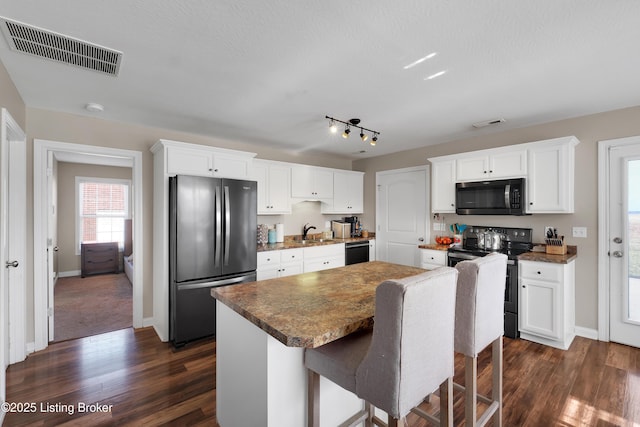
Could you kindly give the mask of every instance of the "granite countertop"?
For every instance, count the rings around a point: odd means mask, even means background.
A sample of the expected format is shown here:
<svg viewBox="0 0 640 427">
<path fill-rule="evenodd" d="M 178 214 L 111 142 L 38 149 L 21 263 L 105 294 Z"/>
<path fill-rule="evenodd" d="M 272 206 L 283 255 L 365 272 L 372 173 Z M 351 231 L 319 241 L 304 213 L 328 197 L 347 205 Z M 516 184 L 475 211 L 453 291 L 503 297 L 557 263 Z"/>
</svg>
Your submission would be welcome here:
<svg viewBox="0 0 640 427">
<path fill-rule="evenodd" d="M 329 239 L 315 238 L 306 241 L 306 243 L 302 243 L 299 239 L 287 239 L 286 237 L 284 242 L 271 244 L 257 245 L 257 252 L 299 248 L 318 246 L 351 242 L 358 241 L 366 241 L 374 239 L 375 237 L 370 236 L 366 238 L 362 237 Z"/>
<path fill-rule="evenodd" d="M 572 261 L 577 258 L 577 246 L 567 245 L 567 253 L 562 255 L 548 254 L 545 252 L 529 252 L 522 254 L 518 256 L 518 260 L 523 261 L 527 261 L 546 262 L 553 263 L 566 264 Z"/>
<path fill-rule="evenodd" d="M 315 348 L 360 330 L 372 327 L 375 308 L 375 290 L 380 283 L 388 279 L 397 279 L 423 273 L 424 269 L 377 261 L 372 261 L 326 270 L 236 285 L 217 287 L 211 290 L 212 296 L 287 346 Z"/>
<path fill-rule="evenodd" d="M 449 249 L 450 245 L 445 245 L 437 244 L 433 243 L 435 244 L 422 244 L 418 246 L 421 249 L 426 249 L 435 250 L 446 251 Z"/>
</svg>

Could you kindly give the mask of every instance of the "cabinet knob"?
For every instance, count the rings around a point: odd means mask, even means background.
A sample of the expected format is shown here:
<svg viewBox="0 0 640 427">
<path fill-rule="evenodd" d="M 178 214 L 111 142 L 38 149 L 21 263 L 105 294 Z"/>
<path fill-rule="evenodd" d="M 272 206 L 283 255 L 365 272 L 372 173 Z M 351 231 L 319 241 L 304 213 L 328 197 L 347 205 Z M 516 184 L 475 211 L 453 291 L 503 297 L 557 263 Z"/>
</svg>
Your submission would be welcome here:
<svg viewBox="0 0 640 427">
<path fill-rule="evenodd" d="M 522 288 L 526 288 L 526 286 L 524 285 L 522 285 Z"/>
<path fill-rule="evenodd" d="M 482 172 L 485 174 L 488 172 L 486 170 Z"/>
<path fill-rule="evenodd" d="M 533 202 L 530 202 L 529 205 L 533 205 Z"/>
<path fill-rule="evenodd" d="M 218 169 L 214 169 L 214 172 L 218 172 L 219 170 Z"/>
<path fill-rule="evenodd" d="M 492 169 L 491 171 L 490 169 L 489 173 L 493 173 Z"/>
<path fill-rule="evenodd" d="M 538 272 L 536 273 L 540 275 L 542 273 L 540 271 L 536 271 Z"/>
<path fill-rule="evenodd" d="M 454 207 L 454 204 L 452 202 L 451 206 Z"/>
<path fill-rule="evenodd" d="M 213 169 L 211 168 L 207 169 L 211 172 Z"/>
</svg>

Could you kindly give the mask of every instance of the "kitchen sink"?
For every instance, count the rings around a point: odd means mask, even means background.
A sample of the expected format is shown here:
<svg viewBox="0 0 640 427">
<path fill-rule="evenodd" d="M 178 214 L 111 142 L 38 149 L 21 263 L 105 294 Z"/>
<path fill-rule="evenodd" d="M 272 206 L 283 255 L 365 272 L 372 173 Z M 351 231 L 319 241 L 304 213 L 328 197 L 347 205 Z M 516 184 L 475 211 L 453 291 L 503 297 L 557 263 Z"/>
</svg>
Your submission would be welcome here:
<svg viewBox="0 0 640 427">
<path fill-rule="evenodd" d="M 313 243 L 332 242 L 335 240 L 333 239 L 324 239 L 320 238 L 322 239 L 313 239 L 299 240 L 295 240 L 296 243 L 304 244 Z"/>
</svg>

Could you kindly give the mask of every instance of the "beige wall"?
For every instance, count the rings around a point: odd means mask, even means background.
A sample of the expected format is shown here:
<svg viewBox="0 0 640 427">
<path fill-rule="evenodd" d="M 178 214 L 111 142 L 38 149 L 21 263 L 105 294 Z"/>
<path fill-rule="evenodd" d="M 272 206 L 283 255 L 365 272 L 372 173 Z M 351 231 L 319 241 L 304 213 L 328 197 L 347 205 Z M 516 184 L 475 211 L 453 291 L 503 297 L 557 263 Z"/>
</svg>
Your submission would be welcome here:
<svg viewBox="0 0 640 427">
<path fill-rule="evenodd" d="M 375 172 L 428 164 L 426 158 L 431 157 L 573 135 L 582 142 L 576 147 L 575 197 L 575 213 L 563 215 L 536 215 L 521 217 L 493 217 L 444 215 L 448 224 L 458 222 L 474 225 L 489 225 L 533 228 L 535 241 L 542 241 L 544 226 L 549 225 L 555 226 L 567 238 L 568 244 L 577 245 L 579 256 L 576 262 L 576 324 L 583 328 L 597 329 L 598 322 L 597 315 L 598 294 L 597 289 L 597 223 L 598 219 L 597 168 L 597 141 L 640 135 L 640 106 L 498 133 L 470 138 L 374 158 L 355 161 L 352 169 L 365 172 L 365 207 L 364 224 L 371 227 L 375 222 Z M 588 236 L 585 240 L 571 237 L 572 226 L 587 226 Z"/>
<path fill-rule="evenodd" d="M 25 104 L 8 74 L 4 66 L 0 61 L 0 108 L 6 108 L 20 127 L 24 130 L 26 125 L 26 109 Z"/>
<path fill-rule="evenodd" d="M 76 254 L 76 207 L 75 180 L 76 176 L 97 178 L 132 179 L 132 168 L 91 165 L 74 163 L 59 162 L 57 170 L 58 220 L 57 230 L 58 234 L 58 272 L 78 271 L 81 269 L 80 256 Z"/>
</svg>

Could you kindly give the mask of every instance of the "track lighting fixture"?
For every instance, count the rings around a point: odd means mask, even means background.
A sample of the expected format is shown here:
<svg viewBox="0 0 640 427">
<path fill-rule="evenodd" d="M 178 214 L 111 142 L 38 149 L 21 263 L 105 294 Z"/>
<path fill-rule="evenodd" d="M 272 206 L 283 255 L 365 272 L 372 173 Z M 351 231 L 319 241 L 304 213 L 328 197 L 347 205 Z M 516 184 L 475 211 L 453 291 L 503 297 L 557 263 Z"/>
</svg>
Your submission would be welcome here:
<svg viewBox="0 0 640 427">
<path fill-rule="evenodd" d="M 369 139 L 369 135 L 365 134 L 365 131 L 370 132 L 372 137 L 369 145 L 375 146 L 378 139 L 380 132 L 369 129 L 359 126 L 360 119 L 356 118 L 353 118 L 348 121 L 344 121 L 327 116 L 324 117 L 330 121 L 330 125 L 329 127 L 331 132 L 334 133 L 337 131 L 336 121 L 345 125 L 344 131 L 341 136 L 346 139 L 348 138 L 351 131 L 351 126 L 361 129 L 359 135 L 362 141 L 365 142 Z"/>
</svg>

